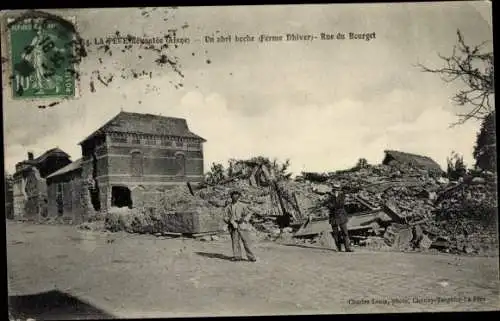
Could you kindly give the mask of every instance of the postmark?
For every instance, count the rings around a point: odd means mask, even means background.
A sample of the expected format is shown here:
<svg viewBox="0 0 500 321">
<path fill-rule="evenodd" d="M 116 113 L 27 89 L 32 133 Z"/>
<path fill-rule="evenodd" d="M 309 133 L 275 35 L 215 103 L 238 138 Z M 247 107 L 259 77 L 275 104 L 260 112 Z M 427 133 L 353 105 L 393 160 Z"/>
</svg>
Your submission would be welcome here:
<svg viewBox="0 0 500 321">
<path fill-rule="evenodd" d="M 82 48 L 75 27 L 76 18 L 72 17 L 62 18 L 45 13 L 29 12 L 31 13 L 17 18 L 8 18 L 7 30 L 9 38 L 9 58 L 12 74 L 11 79 L 12 95 L 13 99 L 29 99 L 74 98 L 78 97 L 78 83 L 77 66 L 82 57 Z"/>
</svg>

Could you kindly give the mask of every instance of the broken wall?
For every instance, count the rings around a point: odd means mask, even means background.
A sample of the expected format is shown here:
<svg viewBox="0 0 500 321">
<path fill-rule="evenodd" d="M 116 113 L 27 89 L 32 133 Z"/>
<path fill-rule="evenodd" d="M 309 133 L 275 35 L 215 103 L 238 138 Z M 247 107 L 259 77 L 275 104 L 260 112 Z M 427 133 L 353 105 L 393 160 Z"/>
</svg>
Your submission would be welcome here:
<svg viewBox="0 0 500 321">
<path fill-rule="evenodd" d="M 78 224 L 84 222 L 86 218 L 85 206 L 81 201 L 85 202 L 85 191 L 83 182 L 79 173 L 71 173 L 50 181 L 48 184 L 48 218 L 62 218 L 65 222 Z M 62 204 L 58 204 L 57 198 L 58 188 L 62 194 Z M 61 208 L 62 213 L 58 213 Z"/>
<path fill-rule="evenodd" d="M 39 171 L 34 167 L 31 168 L 18 173 L 14 176 L 13 192 L 13 202 L 14 218 L 19 219 L 36 220 L 47 211 L 46 203 L 47 197 L 47 191 L 45 179 L 41 178 Z"/>
</svg>

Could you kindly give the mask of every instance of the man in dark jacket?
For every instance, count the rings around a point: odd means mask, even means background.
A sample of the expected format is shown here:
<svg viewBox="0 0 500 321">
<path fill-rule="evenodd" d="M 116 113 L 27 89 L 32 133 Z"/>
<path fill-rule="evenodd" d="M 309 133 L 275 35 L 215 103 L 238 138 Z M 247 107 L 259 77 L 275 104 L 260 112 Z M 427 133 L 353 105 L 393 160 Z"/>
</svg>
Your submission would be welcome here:
<svg viewBox="0 0 500 321">
<path fill-rule="evenodd" d="M 340 235 L 342 237 L 346 252 L 353 252 L 350 246 L 350 241 L 347 226 L 348 219 L 347 214 L 344 207 L 345 205 L 345 196 L 341 189 L 340 185 L 336 184 L 330 194 L 330 198 L 328 203 L 329 211 L 329 221 L 332 227 L 333 232 L 332 232 L 338 251 L 341 251 L 341 244 Z"/>
</svg>

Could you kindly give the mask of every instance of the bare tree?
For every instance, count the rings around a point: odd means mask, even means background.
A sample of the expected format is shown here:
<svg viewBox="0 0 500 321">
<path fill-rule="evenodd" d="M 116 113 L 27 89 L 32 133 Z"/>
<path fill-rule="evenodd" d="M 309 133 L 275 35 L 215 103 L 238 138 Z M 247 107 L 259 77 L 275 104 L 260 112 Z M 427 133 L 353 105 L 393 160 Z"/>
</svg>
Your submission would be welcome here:
<svg viewBox="0 0 500 321">
<path fill-rule="evenodd" d="M 484 51 L 484 46 L 487 41 L 472 47 L 466 44 L 460 30 L 457 30 L 458 42 L 454 47 L 451 56 L 445 56 L 438 54 L 440 58 L 444 61 L 444 66 L 436 69 L 430 68 L 421 64 L 417 65 L 423 70 L 421 71 L 439 74 L 445 82 L 461 81 L 465 86 L 454 95 L 453 100 L 458 106 L 468 106 L 472 107 L 467 113 L 458 113 L 459 120 L 451 126 L 462 124 L 471 119 L 485 120 L 483 119 L 495 110 L 491 103 L 494 96 L 494 64 L 492 51 Z"/>
</svg>

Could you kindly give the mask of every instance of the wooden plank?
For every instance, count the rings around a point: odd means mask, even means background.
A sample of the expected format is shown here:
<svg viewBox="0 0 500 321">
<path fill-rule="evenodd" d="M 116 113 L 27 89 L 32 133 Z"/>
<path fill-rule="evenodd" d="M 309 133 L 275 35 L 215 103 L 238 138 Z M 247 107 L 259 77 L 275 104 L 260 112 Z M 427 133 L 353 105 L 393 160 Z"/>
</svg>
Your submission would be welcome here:
<svg viewBox="0 0 500 321">
<path fill-rule="evenodd" d="M 349 237 L 353 239 L 357 239 L 364 240 L 369 238 L 366 236 L 362 236 L 354 235 Z"/>
<path fill-rule="evenodd" d="M 369 201 L 364 199 L 362 196 L 358 195 L 356 195 L 355 198 L 357 201 L 366 207 L 371 210 L 378 210 L 381 208 L 377 206 L 376 206 Z"/>
<path fill-rule="evenodd" d="M 328 218 L 321 218 L 323 219 L 308 221 L 298 229 L 294 236 L 299 237 L 314 235 L 319 234 L 322 232 L 331 232 L 332 230 L 330 223 Z M 349 231 L 368 229 L 372 228 L 372 223 L 378 221 L 379 211 L 364 213 L 350 216 L 347 225 Z"/>
<path fill-rule="evenodd" d="M 173 236 L 178 237 L 182 236 L 182 233 L 168 232 L 162 232 L 162 234 L 161 232 L 162 236 Z"/>
<path fill-rule="evenodd" d="M 304 217 L 300 208 L 297 197 L 295 191 L 292 195 L 293 197 L 294 203 L 295 201 L 295 206 L 297 210 L 299 215 L 299 219 L 303 219 Z"/>
<path fill-rule="evenodd" d="M 301 237 L 306 236 L 315 235 L 319 234 L 323 232 L 331 232 L 332 230 L 331 226 L 329 223 L 328 219 L 322 219 L 324 220 L 316 221 L 311 221 L 307 224 L 301 227 L 294 235 L 296 237 Z"/>
<path fill-rule="evenodd" d="M 256 186 L 258 185 L 258 181 L 256 177 L 257 173 L 259 170 L 260 166 L 255 166 L 253 169 L 251 174 L 249 178 L 249 182 L 251 186 Z"/>
<path fill-rule="evenodd" d="M 192 196 L 196 196 L 195 195 L 194 193 L 191 185 L 190 182 L 187 182 L 187 184 L 189 191 Z"/>
<path fill-rule="evenodd" d="M 391 202 L 386 202 L 384 205 L 385 212 L 395 221 L 398 222 L 404 222 L 404 217 L 400 214 L 398 209 L 397 209 L 396 205 Z"/>
<path fill-rule="evenodd" d="M 219 231 L 212 231 L 210 232 L 194 233 L 184 233 L 184 235 L 188 235 L 192 237 L 198 237 L 207 236 L 216 235 L 222 233 Z"/>
</svg>

